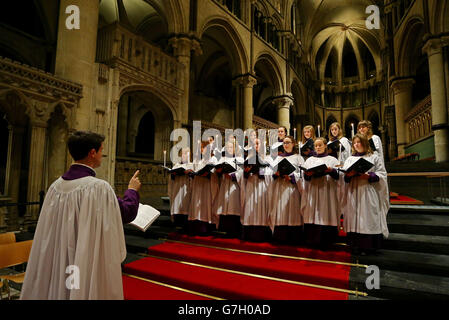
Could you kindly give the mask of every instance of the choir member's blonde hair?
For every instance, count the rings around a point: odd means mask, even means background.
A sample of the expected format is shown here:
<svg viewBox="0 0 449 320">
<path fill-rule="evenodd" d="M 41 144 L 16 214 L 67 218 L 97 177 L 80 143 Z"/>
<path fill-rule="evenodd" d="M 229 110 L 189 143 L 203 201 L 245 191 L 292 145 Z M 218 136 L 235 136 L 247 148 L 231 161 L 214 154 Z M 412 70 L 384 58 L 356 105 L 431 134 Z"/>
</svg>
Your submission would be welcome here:
<svg viewBox="0 0 449 320">
<path fill-rule="evenodd" d="M 332 141 L 341 139 L 343 137 L 343 133 L 341 127 L 341 125 L 337 122 L 335 122 L 330 125 L 328 133 L 329 136 L 329 140 Z M 339 131 L 338 132 L 338 136 L 336 137 L 333 136 L 331 132 L 331 131 L 333 127 L 337 127 Z"/>
<path fill-rule="evenodd" d="M 357 153 L 356 148 L 355 150 L 354 143 L 355 139 L 359 139 L 363 147 L 365 152 L 368 154 L 373 154 L 368 138 L 366 136 L 359 133 L 358 133 L 353 137 L 352 142 L 352 154 L 353 154 Z"/>
<path fill-rule="evenodd" d="M 316 137 L 314 127 L 310 125 L 303 127 L 302 136 L 302 141 L 303 145 L 308 139 L 306 139 L 304 133 L 306 130 L 310 130 L 312 135 L 311 136 L 311 137 L 314 141 Z"/>
<path fill-rule="evenodd" d="M 325 146 L 327 145 L 327 139 L 323 137 L 319 137 L 315 139 L 314 143 L 316 143 L 318 141 L 322 141 Z"/>
<path fill-rule="evenodd" d="M 372 123 L 368 120 L 363 120 L 359 122 L 357 126 L 357 132 L 359 132 L 359 129 L 362 127 L 367 127 L 368 129 L 367 138 L 370 139 L 373 135 L 372 127 Z"/>
</svg>

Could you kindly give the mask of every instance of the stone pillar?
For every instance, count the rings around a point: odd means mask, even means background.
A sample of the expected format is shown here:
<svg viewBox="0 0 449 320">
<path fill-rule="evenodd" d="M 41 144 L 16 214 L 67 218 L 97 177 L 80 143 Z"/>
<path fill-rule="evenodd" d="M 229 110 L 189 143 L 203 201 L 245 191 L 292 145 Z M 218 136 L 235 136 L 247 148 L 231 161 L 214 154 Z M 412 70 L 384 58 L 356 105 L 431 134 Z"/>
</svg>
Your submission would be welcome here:
<svg viewBox="0 0 449 320">
<path fill-rule="evenodd" d="M 278 115 L 278 124 L 287 128 L 287 132 L 289 132 L 290 128 L 290 108 L 293 104 L 293 100 L 292 98 L 287 96 L 282 96 L 284 97 L 280 97 L 273 100 L 273 105 L 274 103 L 277 107 Z"/>
<path fill-rule="evenodd" d="M 392 85 L 392 89 L 394 90 L 395 112 L 396 124 L 396 131 L 398 151 L 399 156 L 405 154 L 405 147 L 408 143 L 408 131 L 404 120 L 408 112 L 412 106 L 412 89 L 415 82 L 413 79 L 409 78 L 407 79 L 402 79 L 394 81 Z"/>
<path fill-rule="evenodd" d="M 25 127 L 14 126 L 11 130 L 12 131 L 11 152 L 14 156 L 14 161 L 10 161 L 10 165 L 8 164 L 10 176 L 8 188 L 8 195 L 12 202 L 18 203 L 19 201 L 20 175 L 21 175 L 22 151 L 22 147 L 25 142 Z M 6 210 L 8 211 L 7 221 L 6 221 L 9 230 L 18 230 L 18 216 L 19 212 L 17 207 L 10 207 Z"/>
<path fill-rule="evenodd" d="M 127 97 L 121 97 L 118 107 L 118 122 L 119 122 L 117 130 L 118 134 L 118 138 L 117 151 L 118 156 L 127 156 L 127 146 L 128 118 L 128 114 L 129 110 L 128 101 Z"/>
<path fill-rule="evenodd" d="M 44 164 L 45 148 L 47 123 L 42 121 L 31 122 L 31 132 L 30 153 L 29 166 L 28 181 L 27 202 L 39 202 L 39 192 L 43 190 L 44 168 Z M 39 215 L 39 205 L 27 206 L 27 211 L 25 217 L 25 223 L 26 227 L 35 226 Z"/>
<path fill-rule="evenodd" d="M 83 87 L 82 98 L 79 103 L 79 107 L 75 115 L 75 120 L 74 127 L 78 130 L 86 130 L 93 129 L 95 125 L 94 108 L 93 103 L 94 99 L 93 92 L 97 80 L 94 73 L 95 67 L 96 48 L 98 28 L 99 4 L 98 0 L 89 1 L 81 0 L 61 0 L 60 4 L 59 21 L 57 41 L 57 49 L 55 67 L 55 72 L 56 76 L 81 84 Z M 65 13 L 66 8 L 71 5 L 77 5 L 80 11 L 80 29 L 69 30 L 66 26 L 66 20 L 70 15 Z"/>
<path fill-rule="evenodd" d="M 243 86 L 243 101 L 242 99 L 243 104 L 242 108 L 243 118 L 243 126 L 242 130 L 246 130 L 252 128 L 253 126 L 253 88 L 257 81 L 255 77 L 249 74 L 238 77 L 235 81 L 235 83 L 239 83 L 242 88 Z"/>
<path fill-rule="evenodd" d="M 435 135 L 435 150 L 436 162 L 442 162 L 449 161 L 449 132 L 448 119 L 447 98 L 446 94 L 444 66 L 443 57 L 442 43 L 440 39 L 429 39 L 423 49 L 423 51 L 427 53 L 429 62 L 429 68 L 431 88 L 432 108 L 432 129 Z"/>
<path fill-rule="evenodd" d="M 203 54 L 199 43 L 196 39 L 192 39 L 185 37 L 174 37 L 169 40 L 169 42 L 172 46 L 174 50 L 174 55 L 177 59 L 184 67 L 184 76 L 183 80 L 184 88 L 184 94 L 180 102 L 181 112 L 180 114 L 181 118 L 181 122 L 186 125 L 188 124 L 189 116 L 189 111 L 190 87 L 190 75 L 191 53 L 192 49 L 197 55 Z"/>
</svg>

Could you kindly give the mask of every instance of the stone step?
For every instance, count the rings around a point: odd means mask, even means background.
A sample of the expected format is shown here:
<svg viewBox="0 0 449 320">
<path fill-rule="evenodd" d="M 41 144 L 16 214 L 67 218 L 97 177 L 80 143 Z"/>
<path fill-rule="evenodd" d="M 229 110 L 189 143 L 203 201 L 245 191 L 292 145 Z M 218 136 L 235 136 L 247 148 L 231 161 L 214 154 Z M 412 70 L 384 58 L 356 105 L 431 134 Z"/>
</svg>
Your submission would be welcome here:
<svg viewBox="0 0 449 320">
<path fill-rule="evenodd" d="M 388 229 L 392 233 L 417 234 L 439 236 L 449 236 L 449 215 L 436 215 L 416 213 L 396 213 L 387 215 Z"/>
<path fill-rule="evenodd" d="M 426 205 L 391 205 L 390 207 L 389 214 L 405 214 L 403 213 L 412 214 L 424 214 L 449 216 L 449 206 Z"/>
<path fill-rule="evenodd" d="M 449 255 L 445 255 L 398 250 L 381 249 L 377 253 L 364 256 L 362 255 L 352 257 L 352 261 L 368 265 L 376 265 L 381 269 L 402 272 L 406 270 L 411 273 L 425 274 L 445 277 L 449 277 Z"/>
<path fill-rule="evenodd" d="M 430 235 L 412 234 L 394 233 L 390 233 L 388 239 L 384 240 L 383 248 L 391 250 L 411 251 L 416 252 L 429 253 L 438 254 L 449 255 L 449 236 L 436 236 Z"/>
<path fill-rule="evenodd" d="M 385 299 L 404 300 L 449 300 L 449 277 L 445 277 L 412 273 L 387 270 L 380 269 L 380 279 L 379 283 L 380 289 L 367 290 L 366 283 L 367 277 L 371 275 L 366 273 L 366 269 L 362 268 L 352 268 L 350 276 L 350 289 L 356 288 L 361 291 L 367 292 L 369 297 Z"/>
</svg>

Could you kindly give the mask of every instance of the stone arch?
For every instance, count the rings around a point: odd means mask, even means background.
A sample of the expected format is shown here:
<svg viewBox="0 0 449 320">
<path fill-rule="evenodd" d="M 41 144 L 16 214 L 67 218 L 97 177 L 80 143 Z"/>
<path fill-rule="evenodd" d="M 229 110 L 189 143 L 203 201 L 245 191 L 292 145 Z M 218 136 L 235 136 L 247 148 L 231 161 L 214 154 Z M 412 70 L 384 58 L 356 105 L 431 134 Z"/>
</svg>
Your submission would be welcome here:
<svg viewBox="0 0 449 320">
<path fill-rule="evenodd" d="M 351 140 L 351 124 L 355 125 L 354 126 L 354 132 L 356 135 L 357 131 L 357 127 L 358 123 L 362 120 L 354 113 L 350 113 L 345 117 L 344 124 L 344 128 L 346 135 L 347 138 Z"/>
<path fill-rule="evenodd" d="M 307 95 L 304 91 L 304 89 L 301 85 L 299 79 L 295 78 L 292 82 L 290 86 L 290 90 L 293 96 L 294 100 L 294 105 L 296 109 L 295 112 L 298 115 L 305 115 L 307 112 Z"/>
<path fill-rule="evenodd" d="M 132 84 L 121 89 L 119 96 L 122 97 L 124 94 L 133 92 L 140 91 L 148 92 L 154 95 L 158 98 L 170 109 L 172 117 L 173 117 L 174 121 L 180 121 L 179 111 L 175 103 L 168 97 L 162 92 L 157 90 L 151 86 L 140 84 Z"/>
<path fill-rule="evenodd" d="M 449 16 L 449 1 L 445 0 L 434 1 L 434 6 L 430 14 L 433 18 L 431 24 L 431 34 L 437 34 L 447 32 L 449 32 L 449 21 L 447 17 Z"/>
<path fill-rule="evenodd" d="M 255 66 L 259 63 L 263 63 L 268 69 L 270 73 L 274 76 L 272 79 L 272 83 L 275 89 L 274 95 L 280 95 L 284 93 L 283 80 L 283 79 L 280 66 L 278 64 L 274 58 L 273 58 L 269 52 L 264 51 L 260 53 L 259 53 L 257 57 L 255 59 L 255 63 L 254 68 L 255 70 Z"/>
<path fill-rule="evenodd" d="M 424 23 L 421 17 L 416 15 L 409 18 L 406 22 L 406 27 L 403 29 L 406 30 L 401 37 L 399 43 L 400 44 L 398 52 L 396 59 L 397 68 L 399 76 L 409 76 L 413 74 L 412 68 L 414 64 L 414 60 L 418 52 L 418 57 L 421 53 L 421 48 L 417 46 L 419 46 L 423 36 L 424 36 Z"/>
<path fill-rule="evenodd" d="M 380 134 L 379 128 L 381 125 L 381 120 L 377 111 L 373 110 L 369 113 L 369 114 L 367 118 L 372 124 L 373 128 L 372 129 L 374 134 L 379 136 Z"/>
<path fill-rule="evenodd" d="M 326 135 L 329 131 L 330 127 L 333 123 L 338 122 L 334 114 L 332 113 L 330 113 L 327 117 L 326 122 L 326 126 L 325 131 L 326 129 Z"/>
<path fill-rule="evenodd" d="M 201 39 L 208 30 L 219 35 L 223 37 L 221 40 L 225 42 L 224 45 L 227 53 L 231 59 L 232 63 L 232 72 L 234 76 L 240 75 L 249 72 L 249 61 L 245 46 L 244 46 L 242 38 L 232 25 L 226 20 L 221 17 L 213 16 L 204 22 L 203 26 L 200 29 L 199 36 Z"/>
</svg>

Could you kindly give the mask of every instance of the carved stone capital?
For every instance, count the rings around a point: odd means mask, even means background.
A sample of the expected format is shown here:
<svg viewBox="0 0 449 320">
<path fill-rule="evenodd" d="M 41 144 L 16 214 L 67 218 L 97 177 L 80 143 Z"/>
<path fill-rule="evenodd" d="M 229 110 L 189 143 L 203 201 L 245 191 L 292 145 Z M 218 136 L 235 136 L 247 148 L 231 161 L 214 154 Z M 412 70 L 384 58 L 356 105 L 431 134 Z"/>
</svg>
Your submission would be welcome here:
<svg viewBox="0 0 449 320">
<path fill-rule="evenodd" d="M 391 85 L 391 87 L 394 91 L 395 96 L 397 94 L 399 94 L 405 92 L 410 92 L 413 87 L 414 83 L 415 85 L 415 80 L 411 78 L 405 78 L 407 79 L 402 79 L 394 80 Z"/>
<path fill-rule="evenodd" d="M 276 105 L 278 110 L 284 108 L 290 109 L 294 102 L 293 98 L 290 96 L 282 96 L 280 97 L 274 98 L 272 101 L 272 103 Z"/>
<path fill-rule="evenodd" d="M 422 52 L 428 55 L 429 57 L 436 54 L 441 54 L 442 52 L 443 43 L 441 39 L 437 38 L 439 39 L 429 39 L 423 47 L 422 50 Z"/>
<path fill-rule="evenodd" d="M 237 77 L 234 79 L 233 84 L 241 86 L 245 88 L 252 88 L 257 84 L 257 80 L 253 75 L 249 74 L 245 74 Z"/>
<path fill-rule="evenodd" d="M 192 50 L 197 55 L 201 55 L 202 53 L 201 45 L 199 41 L 195 39 L 187 37 L 188 36 L 176 36 L 169 39 L 169 43 L 174 49 L 174 55 L 177 57 L 190 57 Z"/>
</svg>

